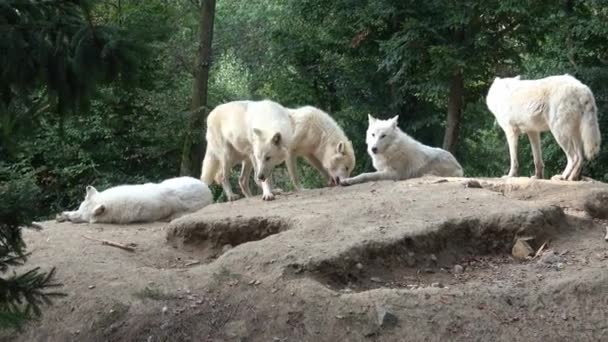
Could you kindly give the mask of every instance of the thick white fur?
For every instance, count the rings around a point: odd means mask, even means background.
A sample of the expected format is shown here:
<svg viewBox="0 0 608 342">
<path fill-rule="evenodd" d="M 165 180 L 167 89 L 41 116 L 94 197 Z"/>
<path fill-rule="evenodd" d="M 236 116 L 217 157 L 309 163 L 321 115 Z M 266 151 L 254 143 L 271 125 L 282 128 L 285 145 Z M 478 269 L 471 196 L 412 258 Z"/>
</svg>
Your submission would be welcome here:
<svg viewBox="0 0 608 342">
<path fill-rule="evenodd" d="M 122 185 L 99 192 L 92 186 L 87 186 L 85 199 L 77 211 L 67 211 L 57 215 L 57 221 L 70 221 L 76 223 L 86 222 L 95 223 L 111 223 L 124 224 L 136 222 L 148 222 L 173 219 L 185 214 L 198 210 L 212 203 L 213 198 L 211 192 L 206 184 L 192 177 L 179 177 L 166 180 L 161 183 L 150 183 L 135 185 Z"/>
<path fill-rule="evenodd" d="M 287 167 L 293 184 L 297 191 L 301 188 L 297 174 L 296 159 L 301 156 L 305 158 L 309 164 L 316 168 L 331 185 L 338 184 L 341 180 L 349 177 L 355 165 L 355 156 L 352 143 L 346 136 L 342 129 L 330 115 L 320 109 L 310 106 L 306 106 L 295 109 L 288 109 L 295 125 L 295 132 L 287 162 Z"/>
<path fill-rule="evenodd" d="M 229 173 L 233 166 L 239 163 L 243 163 L 239 184 L 245 196 L 251 196 L 248 185 L 251 168 L 255 169 L 255 179 L 263 188 L 263 200 L 271 200 L 275 197 L 272 192 L 270 179 L 272 171 L 275 166 L 285 161 L 293 136 L 293 123 L 286 109 L 276 102 L 264 100 L 262 101 L 236 101 L 223 104 L 215 108 L 209 115 L 207 119 L 207 131 L 206 135 L 207 147 L 202 167 L 201 180 L 210 183 L 214 181 L 221 183 L 228 200 L 238 199 L 238 195 L 233 193 L 229 182 Z"/>
<path fill-rule="evenodd" d="M 398 115 L 388 120 L 382 120 L 376 119 L 369 115 L 369 125 L 366 136 L 368 152 L 372 159 L 374 167 L 377 171 L 370 173 L 364 173 L 354 177 L 343 180 L 341 185 L 348 185 L 372 181 L 385 180 L 402 180 L 429 175 L 448 177 L 459 177 L 463 175 L 463 171 L 460 165 L 451 153 L 442 149 L 428 146 L 417 141 L 402 131 L 397 126 Z"/>
<path fill-rule="evenodd" d="M 553 178 L 572 180 L 579 179 L 583 163 L 583 154 L 589 161 L 599 153 L 601 137 L 597 120 L 597 109 L 594 97 L 590 89 L 572 76 L 566 74 L 535 80 L 521 80 L 519 76 L 512 78 L 496 78 L 490 88 L 486 100 L 488 107 L 505 133 L 508 142 L 511 162 L 508 177 L 516 176 L 518 171 L 517 145 L 520 133 L 527 133 L 532 147 L 535 169 L 535 178 L 543 178 L 543 165 L 539 133 L 550 130 L 567 157 L 567 165 L 562 174 Z"/>
</svg>

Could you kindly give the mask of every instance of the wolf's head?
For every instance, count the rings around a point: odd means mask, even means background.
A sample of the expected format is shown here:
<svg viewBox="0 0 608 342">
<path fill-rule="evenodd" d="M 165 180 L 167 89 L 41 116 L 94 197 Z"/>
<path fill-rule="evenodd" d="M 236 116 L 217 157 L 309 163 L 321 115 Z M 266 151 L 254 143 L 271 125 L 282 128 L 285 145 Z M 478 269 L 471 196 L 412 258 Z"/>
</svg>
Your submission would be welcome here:
<svg viewBox="0 0 608 342">
<path fill-rule="evenodd" d="M 286 160 L 287 150 L 280 132 L 269 134 L 255 127 L 253 130 L 254 135 L 253 144 L 253 153 L 255 161 L 255 176 L 261 181 L 265 181 L 270 175 L 275 166 Z"/>
<path fill-rule="evenodd" d="M 398 115 L 388 120 L 379 120 L 368 114 L 369 124 L 366 136 L 366 141 L 368 149 L 368 153 L 371 155 L 381 154 L 385 151 L 387 147 L 391 145 L 398 135 L 399 130 L 397 126 Z"/>
<path fill-rule="evenodd" d="M 86 192 L 85 199 L 80 205 L 77 211 L 64 213 L 69 221 L 76 223 L 90 222 L 94 223 L 99 216 L 103 215 L 106 210 L 106 206 L 98 202 L 98 191 L 92 186 L 86 186 Z"/>
<path fill-rule="evenodd" d="M 329 174 L 331 185 L 339 185 L 341 180 L 349 177 L 355 165 L 356 160 L 355 159 L 354 149 L 351 141 L 347 140 L 348 141 L 341 141 L 336 145 L 326 146 L 330 153 L 326 153 L 323 162 L 323 166 Z"/>
</svg>

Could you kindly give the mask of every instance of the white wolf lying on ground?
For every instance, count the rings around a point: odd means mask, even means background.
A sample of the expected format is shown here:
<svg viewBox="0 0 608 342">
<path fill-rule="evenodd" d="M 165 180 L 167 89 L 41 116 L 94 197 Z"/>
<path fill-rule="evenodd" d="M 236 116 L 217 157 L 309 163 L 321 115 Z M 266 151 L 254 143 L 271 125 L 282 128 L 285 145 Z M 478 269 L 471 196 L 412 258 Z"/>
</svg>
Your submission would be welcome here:
<svg viewBox="0 0 608 342">
<path fill-rule="evenodd" d="M 57 215 L 56 221 L 70 221 L 76 223 L 88 222 L 93 223 L 112 223 L 123 224 L 135 222 L 149 222 L 163 220 L 171 220 L 187 213 L 196 211 L 212 203 L 213 199 L 211 192 L 206 184 L 192 177 L 179 177 L 166 180 L 161 183 L 150 183 L 135 185 L 122 185 L 99 192 L 92 186 L 87 186 L 85 199 L 77 211 L 67 211 Z"/>
<path fill-rule="evenodd" d="M 550 130 L 567 157 L 567 165 L 561 176 L 554 176 L 556 179 L 575 180 L 579 178 L 583 162 L 583 153 L 589 161 L 599 153 L 601 138 L 597 120 L 597 110 L 594 97 L 590 89 L 572 76 L 566 74 L 535 80 L 520 80 L 520 76 L 512 78 L 496 78 L 490 88 L 486 100 L 488 107 L 505 133 L 508 142 L 511 162 L 508 177 L 516 176 L 518 171 L 517 145 L 520 133 L 527 133 L 531 144 L 535 168 L 535 178 L 543 178 L 543 163 L 539 133 Z"/>
<path fill-rule="evenodd" d="M 355 156 L 352 143 L 346 136 L 342 129 L 330 115 L 319 109 L 311 106 L 306 106 L 295 109 L 287 109 L 295 124 L 294 136 L 286 164 L 293 184 L 296 190 L 302 189 L 297 174 L 296 161 L 297 157 L 302 156 L 332 185 L 339 184 L 341 180 L 349 177 L 355 165 Z"/>
<path fill-rule="evenodd" d="M 341 181 L 341 185 L 349 185 L 371 181 L 386 180 L 402 180 L 419 177 L 426 175 L 432 175 L 446 177 L 463 177 L 463 171 L 460 165 L 451 153 L 442 149 L 428 146 L 417 141 L 399 129 L 397 125 L 398 115 L 388 120 L 380 120 L 369 115 L 369 125 L 366 136 L 368 152 L 372 159 L 376 172 L 366 173 Z"/>
<path fill-rule="evenodd" d="M 206 135 L 207 147 L 202 167 L 201 180 L 209 185 L 212 181 L 221 182 L 224 191 L 228 200 L 238 199 L 238 195 L 233 193 L 229 181 L 230 170 L 238 163 L 244 162 L 239 182 L 241 188 L 246 196 L 251 196 L 248 186 L 251 167 L 255 169 L 256 182 L 261 182 L 264 200 L 271 200 L 275 197 L 272 192 L 270 180 L 272 171 L 275 166 L 285 161 L 293 134 L 293 123 L 286 109 L 276 102 L 264 100 L 262 101 L 235 101 L 217 106 L 209 115 L 207 119 L 207 131 Z"/>
</svg>

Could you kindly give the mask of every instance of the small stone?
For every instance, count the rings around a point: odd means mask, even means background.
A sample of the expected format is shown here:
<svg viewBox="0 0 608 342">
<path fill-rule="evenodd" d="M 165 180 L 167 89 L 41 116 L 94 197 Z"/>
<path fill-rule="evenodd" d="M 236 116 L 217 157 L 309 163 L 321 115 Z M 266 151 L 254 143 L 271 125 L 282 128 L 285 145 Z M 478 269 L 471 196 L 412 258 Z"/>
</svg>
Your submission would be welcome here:
<svg viewBox="0 0 608 342">
<path fill-rule="evenodd" d="M 377 313 L 378 325 L 382 327 L 392 327 L 398 324 L 398 317 L 393 314 L 386 309 L 385 307 L 378 305 L 376 307 Z"/>
<path fill-rule="evenodd" d="M 382 280 L 380 278 L 376 277 L 372 277 L 369 279 L 373 282 L 377 282 L 378 283 L 382 282 Z"/>
<path fill-rule="evenodd" d="M 360 270 L 363 269 L 363 265 L 361 263 L 357 263 L 356 266 L 356 268 Z"/>
<path fill-rule="evenodd" d="M 338 319 L 344 319 L 344 316 L 340 315 L 339 315 L 334 316 Z"/>
<path fill-rule="evenodd" d="M 566 321 L 567 319 L 568 321 L 568 317 L 567 313 L 563 312 L 565 313 L 562 313 L 561 318 Z"/>
<path fill-rule="evenodd" d="M 271 293 L 276 293 L 278 290 L 279 289 L 273 288 L 271 289 Z"/>
<path fill-rule="evenodd" d="M 256 280 L 254 283 L 254 285 L 260 285 L 261 283 L 261 281 L 260 280 Z"/>
<path fill-rule="evenodd" d="M 431 286 L 431 287 L 440 288 L 444 288 L 444 285 L 443 284 L 439 282 L 434 282 L 436 283 L 432 283 Z"/>
<path fill-rule="evenodd" d="M 534 253 L 534 251 L 527 242 L 522 239 L 518 239 L 514 245 L 512 249 L 512 255 L 517 259 L 522 260 L 526 260 L 526 258 Z"/>
<path fill-rule="evenodd" d="M 95 285 L 92 285 L 88 286 L 88 289 L 94 289 L 95 287 Z"/>
<path fill-rule="evenodd" d="M 257 280 L 252 280 L 247 283 L 250 285 L 254 285 L 254 284 L 256 281 Z"/>
<path fill-rule="evenodd" d="M 168 308 L 169 307 L 165 306 L 162 308 L 162 313 L 165 314 L 168 312 Z"/>
<path fill-rule="evenodd" d="M 463 266 L 456 264 L 453 268 L 453 273 L 456 274 L 461 274 L 465 271 L 464 270 Z"/>
<path fill-rule="evenodd" d="M 550 264 L 550 265 L 560 263 L 562 258 L 558 255 L 552 250 L 546 250 L 541 256 L 539 260 L 539 263 Z"/>
<path fill-rule="evenodd" d="M 560 271 L 564 269 L 565 265 L 563 263 L 559 262 L 555 265 L 557 271 Z"/>
<path fill-rule="evenodd" d="M 435 254 L 431 254 L 430 256 L 430 260 L 436 263 L 437 261 L 437 256 L 436 258 Z"/>
<path fill-rule="evenodd" d="M 251 265 L 247 265 L 245 268 L 247 270 L 249 270 L 253 267 Z"/>
<path fill-rule="evenodd" d="M 233 246 L 229 244 L 224 244 L 226 245 L 223 245 L 222 249 L 222 253 L 226 253 L 228 251 L 233 248 Z"/>
</svg>

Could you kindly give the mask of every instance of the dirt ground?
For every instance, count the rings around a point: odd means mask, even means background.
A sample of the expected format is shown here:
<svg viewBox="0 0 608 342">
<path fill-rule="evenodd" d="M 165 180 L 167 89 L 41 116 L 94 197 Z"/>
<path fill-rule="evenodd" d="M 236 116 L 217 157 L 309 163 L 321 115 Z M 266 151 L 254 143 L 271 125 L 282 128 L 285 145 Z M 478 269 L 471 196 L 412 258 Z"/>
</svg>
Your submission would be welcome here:
<svg viewBox="0 0 608 342">
<path fill-rule="evenodd" d="M 325 188 L 278 196 L 274 202 L 263 202 L 260 197 L 213 205 L 169 223 L 117 225 L 43 222 L 43 231 L 29 231 L 24 235 L 32 255 L 27 267 L 57 268 L 57 277 L 67 295 L 45 310 L 42 319 L 17 336 L 3 336 L 1 340 L 24 341 L 608 341 L 608 242 L 604 240 L 608 214 L 608 185 L 596 182 L 565 182 L 532 180 L 526 178 L 478 180 L 426 178 L 399 182 L 386 181 L 339 188 Z M 539 255 L 520 262 L 510 254 L 516 237 L 527 239 L 534 252 L 546 245 Z M 134 253 L 100 243 L 84 236 L 136 245 Z"/>
</svg>

